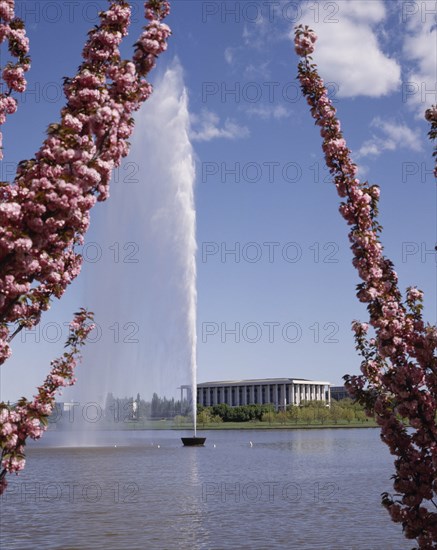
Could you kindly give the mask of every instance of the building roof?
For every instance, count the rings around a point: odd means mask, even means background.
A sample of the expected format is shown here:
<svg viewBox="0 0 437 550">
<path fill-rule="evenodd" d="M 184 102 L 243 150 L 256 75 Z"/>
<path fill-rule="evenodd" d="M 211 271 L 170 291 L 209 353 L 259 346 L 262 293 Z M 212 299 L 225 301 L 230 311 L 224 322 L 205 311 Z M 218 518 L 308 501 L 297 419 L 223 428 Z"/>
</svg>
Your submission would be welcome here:
<svg viewBox="0 0 437 550">
<path fill-rule="evenodd" d="M 220 386 L 243 385 L 247 385 L 256 384 L 258 385 L 275 384 L 305 383 L 323 385 L 330 385 L 330 382 L 324 381 L 317 381 L 305 379 L 297 378 L 268 378 L 266 379 L 256 379 L 236 380 L 218 381 L 214 381 L 198 383 L 196 387 Z"/>
</svg>

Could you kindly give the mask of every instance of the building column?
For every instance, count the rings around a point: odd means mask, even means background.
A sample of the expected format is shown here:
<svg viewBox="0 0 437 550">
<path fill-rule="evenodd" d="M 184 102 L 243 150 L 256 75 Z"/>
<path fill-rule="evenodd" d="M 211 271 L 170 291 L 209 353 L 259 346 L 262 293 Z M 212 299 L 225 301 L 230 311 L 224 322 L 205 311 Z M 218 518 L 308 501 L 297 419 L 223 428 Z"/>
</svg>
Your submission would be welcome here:
<svg viewBox="0 0 437 550">
<path fill-rule="evenodd" d="M 217 387 L 214 387 L 213 390 L 213 403 L 211 404 L 216 405 L 217 403 Z"/>
<path fill-rule="evenodd" d="M 275 410 L 278 410 L 279 402 L 279 395 L 278 384 L 275 384 L 274 387 L 274 402 Z"/>
</svg>

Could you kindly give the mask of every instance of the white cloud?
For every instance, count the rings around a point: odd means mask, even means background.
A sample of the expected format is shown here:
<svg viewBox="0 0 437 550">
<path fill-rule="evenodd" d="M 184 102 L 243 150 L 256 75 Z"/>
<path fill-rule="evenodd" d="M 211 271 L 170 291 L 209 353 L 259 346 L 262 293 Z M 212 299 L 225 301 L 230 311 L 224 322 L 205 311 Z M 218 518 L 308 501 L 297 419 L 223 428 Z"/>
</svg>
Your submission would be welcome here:
<svg viewBox="0 0 437 550">
<path fill-rule="evenodd" d="M 355 156 L 357 159 L 367 157 L 376 157 L 382 154 L 382 152 L 388 150 L 393 151 L 399 148 L 408 149 L 417 152 L 422 151 L 421 133 L 417 130 L 413 130 L 404 124 L 397 123 L 390 121 L 383 121 L 380 117 L 376 117 L 370 124 L 371 127 L 379 130 L 378 134 L 374 134 L 371 139 L 365 141 L 358 151 Z"/>
<path fill-rule="evenodd" d="M 249 115 L 259 117 L 266 120 L 272 118 L 277 120 L 286 118 L 291 115 L 291 110 L 287 110 L 283 105 L 263 105 L 259 104 L 250 106 L 246 111 Z"/>
<path fill-rule="evenodd" d="M 270 42 L 275 42 L 286 39 L 289 27 L 296 15 L 300 13 L 300 9 L 295 2 L 291 2 L 288 0 L 277 0 L 273 2 L 258 2 L 258 11 L 255 18 L 253 12 L 251 18 L 246 17 L 247 21 L 245 22 L 242 35 L 245 46 L 260 51 L 265 51 L 266 44 Z M 287 26 L 286 30 L 283 26 L 284 21 Z M 256 2 L 249 2 L 254 6 Z"/>
<path fill-rule="evenodd" d="M 270 60 L 262 62 L 256 64 L 250 63 L 244 70 L 244 76 L 248 78 L 265 79 L 270 78 Z"/>
<path fill-rule="evenodd" d="M 332 2 L 329 2 L 325 9 L 325 13 L 331 12 L 331 17 L 325 17 L 326 20 L 331 19 L 342 19 L 342 17 L 354 18 L 361 21 L 371 23 L 377 23 L 384 19 L 386 15 L 386 9 L 383 2 L 379 0 L 370 2 L 367 0 L 346 0 L 340 4 L 336 4 L 336 10 L 332 10 Z"/>
<path fill-rule="evenodd" d="M 418 8 L 415 10 L 411 9 L 404 13 L 404 17 L 407 31 L 404 39 L 403 50 L 406 58 L 412 65 L 407 72 L 407 77 L 404 86 L 404 98 L 412 107 L 418 111 L 418 116 L 422 119 L 425 110 L 432 104 L 437 104 L 437 28 L 435 22 L 436 4 L 435 0 L 431 2 L 426 1 L 410 6 Z"/>
<path fill-rule="evenodd" d="M 350 0 L 345 0 L 340 3 L 320 3 L 318 22 L 314 21 L 314 11 L 306 10 L 303 16 L 303 23 L 312 27 L 317 33 L 319 38 L 314 56 L 316 62 L 326 82 L 335 82 L 339 89 L 339 96 L 344 97 L 366 96 L 373 97 L 378 97 L 386 95 L 398 89 L 401 83 L 401 70 L 399 64 L 382 51 L 374 27 L 386 18 L 385 4 L 379 0 L 372 1 Z M 338 12 L 333 12 L 326 9 L 331 4 L 338 8 Z"/>
<path fill-rule="evenodd" d="M 271 25 L 266 17 L 259 16 L 255 22 L 249 24 L 245 23 L 243 30 L 243 34 L 242 34 L 245 45 L 257 49 L 262 49 L 266 37 L 270 34 L 271 30 Z"/>
<path fill-rule="evenodd" d="M 234 60 L 234 49 L 230 47 L 229 47 L 225 49 L 224 55 L 226 62 L 231 66 Z"/>
<path fill-rule="evenodd" d="M 229 118 L 226 119 L 222 127 L 220 127 L 220 118 L 214 113 L 205 109 L 199 115 L 191 114 L 191 129 L 190 136 L 193 141 L 209 141 L 216 138 L 232 139 L 232 140 L 249 136 L 249 130 L 247 127 L 238 125 L 235 121 Z"/>
</svg>

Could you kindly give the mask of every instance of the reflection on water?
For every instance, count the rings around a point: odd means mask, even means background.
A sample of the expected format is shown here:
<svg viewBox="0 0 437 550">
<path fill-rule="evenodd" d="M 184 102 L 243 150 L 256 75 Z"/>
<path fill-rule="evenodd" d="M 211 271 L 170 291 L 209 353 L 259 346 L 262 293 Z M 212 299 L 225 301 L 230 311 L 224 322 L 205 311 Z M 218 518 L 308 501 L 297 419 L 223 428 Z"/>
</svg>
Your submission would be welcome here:
<svg viewBox="0 0 437 550">
<path fill-rule="evenodd" d="M 2 499 L 0 548 L 7 550 L 47 549 L 51 550 L 128 549 L 224 549 L 233 548 L 256 549 L 275 548 L 359 550 L 406 550 L 414 545 L 402 538 L 400 526 L 391 523 L 386 512 L 380 505 L 380 493 L 389 489 L 392 459 L 379 439 L 379 431 L 375 429 L 353 429 L 319 430 L 206 431 L 206 448 L 184 448 L 179 439 L 183 432 L 167 431 L 95 432 L 93 446 L 69 447 L 67 438 L 56 432 L 49 433 L 39 442 L 29 447 L 27 468 L 20 477 L 10 478 L 10 487 Z"/>
<path fill-rule="evenodd" d="M 198 494 L 193 492 L 190 499 L 186 499 L 183 514 L 185 520 L 181 526 L 181 532 L 179 536 L 179 541 L 190 541 L 190 544 L 185 547 L 190 548 L 212 548 L 209 544 L 208 527 L 203 523 L 202 510 L 202 501 L 198 498 Z M 199 448 L 191 447 L 183 449 L 186 454 L 187 464 L 187 483 L 192 487 L 199 487 L 201 484 L 199 477 L 198 463 L 199 459 Z"/>
</svg>

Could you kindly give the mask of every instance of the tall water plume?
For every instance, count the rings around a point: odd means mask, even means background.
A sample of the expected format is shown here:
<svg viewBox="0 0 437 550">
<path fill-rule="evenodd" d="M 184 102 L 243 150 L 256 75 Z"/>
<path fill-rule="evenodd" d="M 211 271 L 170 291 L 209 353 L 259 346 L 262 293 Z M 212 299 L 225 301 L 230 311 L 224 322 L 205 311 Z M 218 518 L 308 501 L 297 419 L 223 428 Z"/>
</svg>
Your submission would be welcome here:
<svg viewBox="0 0 437 550">
<path fill-rule="evenodd" d="M 153 391 L 161 395 L 178 395 L 177 387 L 191 381 L 194 422 L 196 418 L 196 259 L 196 221 L 194 201 L 195 172 L 192 147 L 188 136 L 189 126 L 188 99 L 179 62 L 175 61 L 155 86 L 154 93 L 138 114 L 130 153 L 123 166 L 116 171 L 110 199 L 97 210 L 84 251 L 85 263 L 83 276 L 87 307 L 95 311 L 98 328 L 94 335 L 96 341 L 85 348 L 84 361 L 78 374 L 78 395 L 83 400 L 104 401 L 108 391 L 120 396 L 133 396 L 140 393 L 150 399 Z"/>
</svg>

